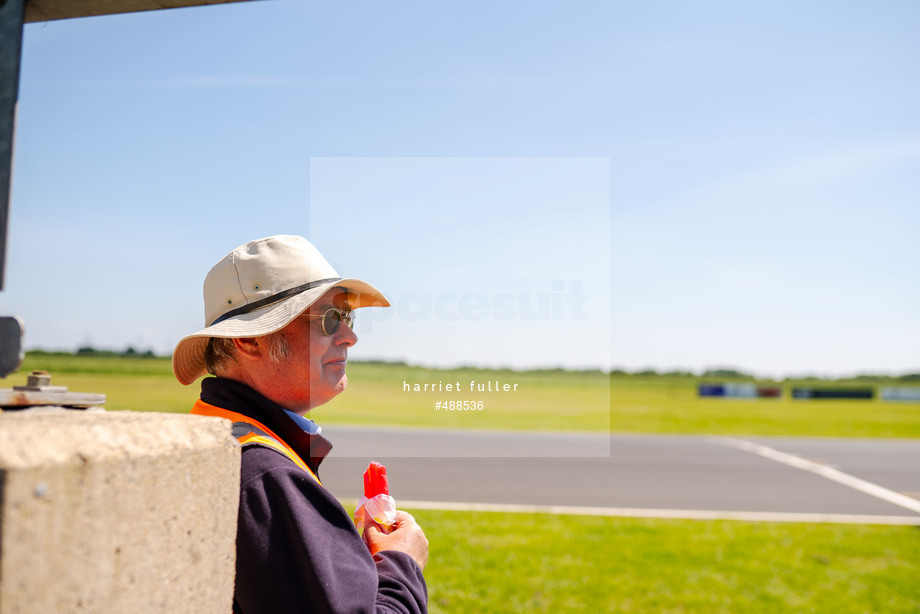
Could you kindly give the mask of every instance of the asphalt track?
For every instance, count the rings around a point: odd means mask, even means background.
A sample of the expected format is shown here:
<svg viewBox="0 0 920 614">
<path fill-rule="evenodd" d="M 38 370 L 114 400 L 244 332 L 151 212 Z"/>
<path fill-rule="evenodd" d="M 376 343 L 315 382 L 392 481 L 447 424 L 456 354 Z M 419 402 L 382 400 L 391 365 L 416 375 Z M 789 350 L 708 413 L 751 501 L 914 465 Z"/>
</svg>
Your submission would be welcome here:
<svg viewBox="0 0 920 614">
<path fill-rule="evenodd" d="M 336 446 L 319 471 L 322 481 L 339 498 L 355 500 L 361 495 L 362 473 L 370 459 L 382 462 L 388 467 L 392 494 L 400 501 L 429 507 L 561 511 L 607 515 L 893 523 L 920 524 L 920 440 L 629 435 L 378 429 L 329 425 L 323 430 Z"/>
</svg>

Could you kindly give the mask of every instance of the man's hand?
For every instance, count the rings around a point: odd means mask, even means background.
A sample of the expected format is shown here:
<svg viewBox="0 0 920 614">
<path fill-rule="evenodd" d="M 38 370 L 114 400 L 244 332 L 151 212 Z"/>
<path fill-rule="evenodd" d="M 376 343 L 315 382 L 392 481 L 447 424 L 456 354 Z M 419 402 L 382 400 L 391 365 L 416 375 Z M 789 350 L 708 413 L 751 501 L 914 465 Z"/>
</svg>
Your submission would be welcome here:
<svg viewBox="0 0 920 614">
<path fill-rule="evenodd" d="M 423 531 L 411 514 L 403 511 L 397 511 L 395 528 L 388 534 L 381 532 L 379 526 L 372 522 L 365 527 L 364 534 L 364 540 L 372 555 L 384 550 L 400 551 L 408 554 L 417 562 L 421 569 L 425 568 L 428 558 L 429 543 Z"/>
</svg>

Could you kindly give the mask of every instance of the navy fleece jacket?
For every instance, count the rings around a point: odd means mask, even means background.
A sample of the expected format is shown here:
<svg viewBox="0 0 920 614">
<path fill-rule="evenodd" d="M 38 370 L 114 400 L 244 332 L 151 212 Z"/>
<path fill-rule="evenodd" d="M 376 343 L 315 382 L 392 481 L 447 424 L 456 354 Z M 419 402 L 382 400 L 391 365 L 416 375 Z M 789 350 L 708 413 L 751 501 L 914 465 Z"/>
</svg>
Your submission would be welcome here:
<svg viewBox="0 0 920 614">
<path fill-rule="evenodd" d="M 408 554 L 392 551 L 383 551 L 372 557 L 357 530 L 350 515 L 328 491 L 283 454 L 265 447 L 249 446 L 244 448 L 242 458 L 234 610 L 243 614 L 296 612 L 403 613 L 421 614 L 427 612 L 427 589 L 421 569 Z M 323 436 L 304 432 L 279 406 L 243 384 L 221 378 L 208 378 L 202 381 L 202 401 L 246 415 L 264 424 L 286 441 L 316 473 L 320 463 L 332 447 Z"/>
</svg>

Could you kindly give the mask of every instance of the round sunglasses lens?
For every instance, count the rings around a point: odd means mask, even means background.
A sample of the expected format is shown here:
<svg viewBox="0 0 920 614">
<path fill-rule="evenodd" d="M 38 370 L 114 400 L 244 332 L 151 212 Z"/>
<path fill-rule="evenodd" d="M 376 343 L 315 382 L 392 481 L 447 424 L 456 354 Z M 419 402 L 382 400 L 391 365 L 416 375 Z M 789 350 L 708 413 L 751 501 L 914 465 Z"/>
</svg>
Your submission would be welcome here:
<svg viewBox="0 0 920 614">
<path fill-rule="evenodd" d="M 323 332 L 328 336 L 332 336 L 337 331 L 342 319 L 342 313 L 335 309 L 330 309 L 325 312 L 322 321 Z"/>
</svg>

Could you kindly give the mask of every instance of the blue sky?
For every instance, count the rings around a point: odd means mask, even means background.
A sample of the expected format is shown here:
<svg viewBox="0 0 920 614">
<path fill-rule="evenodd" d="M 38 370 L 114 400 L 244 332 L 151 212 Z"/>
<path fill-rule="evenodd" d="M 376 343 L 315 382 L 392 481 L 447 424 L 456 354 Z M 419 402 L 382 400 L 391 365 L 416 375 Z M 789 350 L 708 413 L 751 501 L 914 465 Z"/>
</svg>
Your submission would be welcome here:
<svg viewBox="0 0 920 614">
<path fill-rule="evenodd" d="M 767 375 L 918 371 L 920 225 L 919 6 L 912 2 L 598 2 L 334 3 L 270 0 L 28 25 L 24 41 L 6 290 L 0 294 L 1 310 L 26 320 L 26 347 L 135 346 L 168 354 L 177 339 L 201 326 L 201 281 L 214 262 L 243 241 L 278 233 L 308 234 L 342 273 L 367 278 L 394 298 L 394 315 L 365 314 L 356 356 L 398 358 L 421 364 L 691 368 L 731 366 Z M 524 300 L 563 295 L 574 286 L 585 290 L 555 314 L 525 318 Z M 453 295 L 487 303 L 492 311 L 450 319 Z M 443 311 L 418 316 L 424 297 Z M 513 319 L 496 307 L 496 300 L 516 306 Z"/>
</svg>

